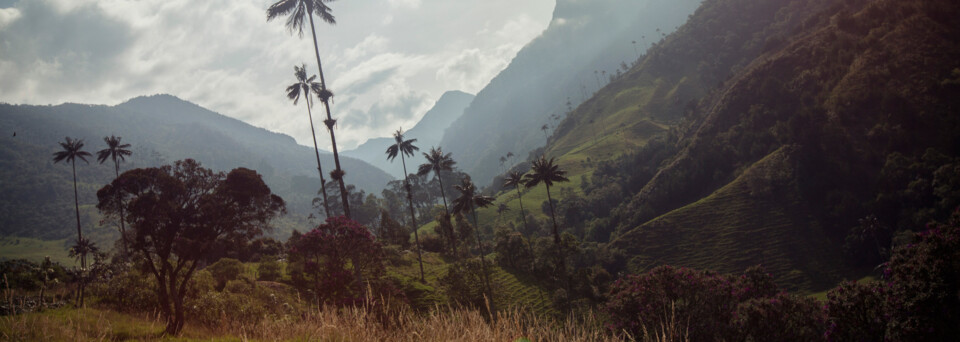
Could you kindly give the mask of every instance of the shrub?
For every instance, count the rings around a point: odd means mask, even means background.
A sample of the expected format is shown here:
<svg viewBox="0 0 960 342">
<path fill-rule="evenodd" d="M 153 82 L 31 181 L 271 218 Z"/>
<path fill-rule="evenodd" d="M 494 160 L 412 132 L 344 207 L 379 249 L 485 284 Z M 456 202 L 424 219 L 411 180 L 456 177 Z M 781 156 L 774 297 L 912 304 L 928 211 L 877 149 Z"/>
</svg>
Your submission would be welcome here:
<svg viewBox="0 0 960 342">
<path fill-rule="evenodd" d="M 848 281 L 827 292 L 826 312 L 828 326 L 824 335 L 828 340 L 843 341 L 880 341 L 884 339 L 886 323 L 884 315 L 884 304 L 886 300 L 886 290 L 881 282 L 871 282 L 864 284 Z"/>
<path fill-rule="evenodd" d="M 275 281 L 282 278 L 282 269 L 281 265 L 274 256 L 270 255 L 265 255 L 261 260 L 257 268 L 258 280 L 269 281 Z"/>
<path fill-rule="evenodd" d="M 821 339 L 826 317 L 815 299 L 782 292 L 770 297 L 753 298 L 739 304 L 733 322 L 736 338 L 733 340 L 746 341 L 812 341 Z"/>
<path fill-rule="evenodd" d="M 216 288 L 218 291 L 222 291 L 227 282 L 237 279 L 244 270 L 244 266 L 239 260 L 228 258 L 223 258 L 205 269 L 209 271 L 216 281 Z"/>
</svg>

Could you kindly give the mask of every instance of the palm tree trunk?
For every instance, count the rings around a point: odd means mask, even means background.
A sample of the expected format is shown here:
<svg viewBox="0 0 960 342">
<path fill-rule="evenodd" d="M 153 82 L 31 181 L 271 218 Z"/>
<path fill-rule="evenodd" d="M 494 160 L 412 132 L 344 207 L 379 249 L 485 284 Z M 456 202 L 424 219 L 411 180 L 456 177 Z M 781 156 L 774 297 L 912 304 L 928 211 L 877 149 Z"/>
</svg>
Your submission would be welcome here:
<svg viewBox="0 0 960 342">
<path fill-rule="evenodd" d="M 312 113 L 309 94 L 308 95 L 305 102 L 306 102 L 308 110 L 308 117 L 310 121 L 310 125 L 313 141 L 315 148 L 315 154 L 318 167 L 318 171 L 321 181 L 321 191 L 322 195 L 325 214 L 327 218 L 331 217 L 327 200 L 327 195 L 325 187 L 326 182 L 322 170 L 315 133 L 314 125 L 312 119 Z"/>
<path fill-rule="evenodd" d="M 558 230 L 558 225 L 556 221 L 555 214 L 555 209 L 553 205 L 552 200 L 549 189 L 549 186 L 545 184 L 546 190 L 547 190 L 548 202 L 551 210 L 551 214 L 553 225 L 553 232 L 557 253 L 559 273 L 561 276 L 566 271 L 564 263 L 564 259 L 562 253 L 561 244 L 562 242 Z"/>
<path fill-rule="evenodd" d="M 445 215 L 449 221 L 450 216 L 448 207 L 447 202 L 445 199 L 445 194 L 441 176 L 439 170 L 436 175 L 439 182 L 441 193 L 445 210 Z M 455 257 L 459 255 L 458 253 L 455 232 L 449 232 L 453 251 Z M 451 229 L 452 227 L 452 221 L 451 223 Z"/>
<path fill-rule="evenodd" d="M 528 230 L 527 222 L 525 216 L 524 209 L 522 203 L 522 193 L 519 186 L 517 186 L 518 196 L 521 211 L 521 215 L 524 226 L 524 231 Z"/>
<path fill-rule="evenodd" d="M 416 222 L 415 213 L 412 201 L 411 187 L 408 180 L 405 164 L 404 152 L 401 149 L 400 151 L 404 173 L 405 183 L 405 187 L 407 191 L 408 202 L 411 216 L 412 220 L 412 225 L 415 237 L 415 241 L 417 246 L 418 260 L 420 271 L 421 278 L 421 282 L 425 282 L 423 267 L 422 262 L 422 255 L 420 243 L 418 233 L 418 226 Z"/>
<path fill-rule="evenodd" d="M 118 191 L 117 198 L 117 202 L 120 210 L 121 240 L 122 251 L 124 256 L 127 256 L 128 254 L 127 244 L 125 232 L 124 217 L 123 205 L 120 202 L 120 195 Z M 116 178 L 119 178 L 119 163 L 114 156 Z"/>
<path fill-rule="evenodd" d="M 480 257 L 481 269 L 485 283 L 488 296 L 490 293 L 490 284 L 488 275 L 485 266 L 484 253 L 481 241 L 480 230 L 477 217 L 476 211 L 473 205 L 471 203 L 471 210 L 473 215 L 474 221 L 474 227 L 477 237 L 478 248 L 480 253 Z"/>
<path fill-rule="evenodd" d="M 326 110 L 327 120 L 325 121 L 331 136 L 331 140 L 337 176 L 336 182 L 338 181 L 341 194 L 341 199 L 343 203 L 344 214 L 349 220 L 351 217 L 348 200 L 348 194 L 345 187 L 343 179 L 343 173 L 340 164 L 338 151 L 333 128 L 334 122 L 331 115 L 328 99 L 321 99 Z M 309 15 L 312 35 L 314 43 L 317 62 L 319 71 L 320 81 L 322 89 L 327 89 L 320 59 L 317 40 L 315 30 L 313 17 L 311 12 Z"/>
<path fill-rule="evenodd" d="M 75 159 L 72 162 L 74 188 L 75 192 L 75 207 L 78 237 L 78 245 L 82 245 L 83 240 L 79 214 L 78 195 L 77 180 L 76 176 Z M 80 251 L 81 267 L 80 287 L 78 295 L 78 302 L 80 307 L 84 307 L 84 276 L 83 274 L 86 270 L 86 265 L 85 260 L 86 252 L 85 248 Z"/>
</svg>

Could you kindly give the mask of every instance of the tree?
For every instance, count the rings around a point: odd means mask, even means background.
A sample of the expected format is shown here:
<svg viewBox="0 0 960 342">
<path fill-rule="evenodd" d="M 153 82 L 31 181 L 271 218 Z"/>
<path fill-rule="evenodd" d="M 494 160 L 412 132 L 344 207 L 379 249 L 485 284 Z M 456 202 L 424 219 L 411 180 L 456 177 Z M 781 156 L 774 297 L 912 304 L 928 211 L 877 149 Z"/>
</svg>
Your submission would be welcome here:
<svg viewBox="0 0 960 342">
<path fill-rule="evenodd" d="M 561 241 L 555 214 L 555 210 L 550 192 L 550 187 L 555 182 L 566 182 L 570 180 L 565 177 L 566 171 L 559 169 L 558 165 L 554 164 L 554 158 L 547 160 L 544 155 L 532 163 L 531 169 L 532 173 L 526 174 L 524 177 L 526 181 L 526 187 L 531 188 L 543 183 L 546 188 L 553 226 L 554 241 L 557 249 L 558 265 L 561 271 L 565 269 L 564 266 L 563 256 L 561 250 Z"/>
<path fill-rule="evenodd" d="M 301 66 L 294 66 L 295 74 L 297 81 L 286 88 L 288 98 L 292 100 L 295 106 L 302 95 L 305 98 L 313 141 L 315 148 L 315 155 L 321 182 L 321 189 L 324 212 L 327 217 L 331 217 L 326 190 L 326 181 L 322 169 L 312 116 L 312 102 L 311 91 L 315 91 L 315 89 L 320 89 L 320 84 L 313 81 L 317 76 L 312 75 L 308 78 L 305 69 L 305 64 Z"/>
<path fill-rule="evenodd" d="M 330 132 L 332 148 L 336 169 L 331 172 L 331 177 L 339 183 L 344 211 L 347 218 L 351 217 L 345 184 L 343 178 L 345 173 L 341 168 L 334 130 L 336 120 L 332 119 L 329 100 L 334 94 L 327 88 L 320 58 L 313 17 L 314 13 L 328 24 L 336 24 L 335 18 L 332 14 L 331 9 L 325 3 L 333 0 L 280 0 L 269 7 L 267 11 L 267 22 L 277 17 L 289 15 L 285 25 L 291 32 L 296 31 L 302 39 L 305 17 L 309 19 L 310 27 L 314 44 L 320 79 L 320 86 L 315 90 L 319 98 L 324 105 L 327 118 L 324 122 Z"/>
<path fill-rule="evenodd" d="M 143 266 L 155 279 L 159 309 L 166 321 L 166 333 L 177 334 L 182 330 L 185 320 L 184 300 L 189 282 L 200 262 L 218 242 L 250 240 L 269 228 L 269 221 L 286 210 L 284 201 L 274 194 L 255 171 L 239 167 L 226 174 L 212 172 L 190 158 L 168 166 L 129 170 L 97 192 L 98 201 L 97 208 L 105 215 L 116 215 L 119 208 L 123 208 L 131 225 L 131 249 L 143 262 Z"/>
<path fill-rule="evenodd" d="M 497 210 L 498 216 L 498 220 L 501 219 L 502 219 L 502 214 L 505 212 L 510 211 L 510 208 L 504 203 L 500 203 L 498 206 Z"/>
<path fill-rule="evenodd" d="M 75 161 L 78 158 L 88 163 L 86 157 L 91 156 L 90 153 L 82 150 L 84 144 L 82 139 L 74 140 L 69 137 L 65 137 L 65 141 L 59 143 L 63 150 L 54 153 L 53 162 L 57 163 L 64 160 L 71 163 L 73 174 L 73 178 L 75 197 L 75 206 L 77 229 L 78 236 L 77 243 L 81 245 L 84 241 L 80 221 L 77 183 Z M 78 305 L 82 307 L 84 304 L 84 283 L 81 281 L 80 291 L 78 291 Z M 81 269 L 81 273 L 85 271 L 86 267 L 86 253 L 80 253 Z"/>
<path fill-rule="evenodd" d="M 435 179 L 439 180 L 441 193 L 444 205 L 445 213 L 449 216 L 449 211 L 445 197 L 441 174 L 442 171 L 452 171 L 453 167 L 456 163 L 451 157 L 452 153 L 443 154 L 442 148 L 431 148 L 430 153 L 423 153 L 423 156 L 426 158 L 427 162 L 420 165 L 417 174 L 419 176 L 424 176 L 428 174 L 432 171 L 435 175 Z"/>
<path fill-rule="evenodd" d="M 521 173 L 517 171 L 511 171 L 507 176 L 504 182 L 503 187 L 515 187 L 518 193 L 518 198 L 520 205 L 520 215 L 523 221 L 524 226 L 524 230 L 528 230 L 526 218 L 523 207 L 522 200 L 522 193 L 520 188 L 525 182 Z"/>
<path fill-rule="evenodd" d="M 412 223 L 412 228 L 414 232 L 416 245 L 417 245 L 418 260 L 420 269 L 421 281 L 425 281 L 423 269 L 421 247 L 418 232 L 418 226 L 416 222 L 416 216 L 413 204 L 413 199 L 408 176 L 405 165 L 405 156 L 413 156 L 414 152 L 420 149 L 413 144 L 417 139 L 404 140 L 402 129 L 398 129 L 394 134 L 395 144 L 387 148 L 386 152 L 388 160 L 393 161 L 398 154 L 401 156 L 404 173 L 404 184 L 406 189 Z"/>
<path fill-rule="evenodd" d="M 468 212 L 473 212 L 474 226 L 480 255 L 481 269 L 486 280 L 486 286 L 489 294 L 490 286 L 489 278 L 485 269 L 485 265 L 484 258 L 485 254 L 483 249 L 477 217 L 476 210 L 477 206 L 481 208 L 490 206 L 493 201 L 492 197 L 479 194 L 475 186 L 469 176 L 462 179 L 461 185 L 454 186 L 461 193 L 459 197 L 454 200 L 454 213 L 465 214 Z"/>
<path fill-rule="evenodd" d="M 294 269 L 303 270 L 295 275 L 302 285 L 309 286 L 316 296 L 318 301 L 339 305 L 355 304 L 361 302 L 366 288 L 364 279 L 375 280 L 384 273 L 382 246 L 376 241 L 370 231 L 356 222 L 343 217 L 331 217 L 318 227 L 302 235 L 291 237 L 289 254 L 293 263 L 299 264 Z"/>
<path fill-rule="evenodd" d="M 128 148 L 132 145 L 128 144 L 121 144 L 121 137 L 112 136 L 103 138 L 108 147 L 97 152 L 97 159 L 100 164 L 103 164 L 107 159 L 111 159 L 115 164 L 115 177 L 119 177 L 119 161 L 125 161 L 125 157 L 133 154 Z M 127 248 L 126 246 L 124 217 L 122 207 L 119 216 L 121 236 L 121 245 L 123 249 L 123 253 L 127 255 Z"/>
</svg>

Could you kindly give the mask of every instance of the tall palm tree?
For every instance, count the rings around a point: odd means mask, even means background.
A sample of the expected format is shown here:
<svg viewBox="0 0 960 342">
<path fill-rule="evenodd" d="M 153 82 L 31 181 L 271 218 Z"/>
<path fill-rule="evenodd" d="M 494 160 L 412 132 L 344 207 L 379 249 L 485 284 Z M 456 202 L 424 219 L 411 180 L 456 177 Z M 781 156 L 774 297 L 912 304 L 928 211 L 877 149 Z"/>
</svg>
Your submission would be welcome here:
<svg viewBox="0 0 960 342">
<path fill-rule="evenodd" d="M 525 182 L 521 173 L 517 171 L 513 171 L 509 173 L 504 181 L 504 187 L 515 187 L 518 193 L 518 197 L 520 204 L 520 214 L 523 221 L 525 232 L 528 228 L 522 203 L 522 193 L 520 187 L 525 184 Z"/>
<path fill-rule="evenodd" d="M 417 172 L 418 176 L 424 176 L 428 174 L 432 171 L 439 182 L 442 197 L 446 214 L 449 215 L 449 211 L 445 197 L 445 194 L 441 174 L 442 171 L 452 171 L 453 167 L 456 163 L 451 157 L 452 153 L 443 154 L 442 148 L 436 148 L 432 147 L 429 153 L 422 153 L 427 162 L 420 165 Z"/>
<path fill-rule="evenodd" d="M 305 69 L 305 64 L 301 66 L 294 66 L 295 74 L 297 81 L 286 88 L 288 98 L 292 100 L 295 106 L 302 95 L 305 98 L 313 141 L 315 148 L 315 155 L 321 182 L 321 190 L 323 201 L 323 205 L 326 217 L 331 217 L 328 203 L 327 202 L 326 184 L 319 156 L 319 152 L 312 117 L 311 103 L 312 103 L 311 91 L 316 88 L 320 87 L 319 83 L 313 81 L 317 77 L 313 74 L 308 78 Z"/>
<path fill-rule="evenodd" d="M 324 122 L 330 132 L 332 149 L 335 163 L 335 170 L 331 172 L 331 177 L 339 183 L 344 211 L 346 218 L 351 218 L 348 200 L 348 193 L 343 178 L 345 173 L 341 168 L 334 130 L 336 120 L 332 119 L 329 100 L 334 94 L 327 88 L 320 58 L 313 17 L 314 13 L 325 22 L 332 25 L 337 23 L 331 12 L 333 10 L 325 4 L 334 0 L 279 0 L 267 9 L 267 22 L 279 16 L 288 16 L 285 26 L 292 32 L 297 31 L 302 38 L 304 26 L 304 19 L 308 17 L 312 35 L 318 67 L 320 80 L 319 87 L 314 89 L 325 108 L 327 118 Z"/>
<path fill-rule="evenodd" d="M 524 177 L 526 181 L 526 187 L 531 188 L 543 183 L 546 188 L 553 226 L 553 231 L 554 239 L 557 250 L 558 264 L 561 271 L 565 270 L 561 247 L 561 240 L 556 219 L 555 210 L 550 192 L 550 187 L 555 182 L 566 182 L 570 180 L 565 177 L 566 171 L 559 169 L 559 166 L 554 163 L 554 157 L 548 160 L 542 156 L 534 161 L 531 168 L 532 173 L 526 174 Z"/>
<path fill-rule="evenodd" d="M 75 161 L 78 158 L 88 163 L 86 157 L 92 156 L 90 153 L 82 150 L 84 144 L 82 139 L 73 140 L 71 137 L 65 137 L 65 141 L 59 143 L 63 150 L 54 153 L 53 162 L 57 163 L 64 160 L 71 163 L 73 172 L 73 179 L 75 194 L 75 203 L 76 217 L 78 236 L 78 243 L 84 241 L 80 222 L 79 211 L 77 183 Z M 79 306 L 83 307 L 83 286 L 81 281 L 81 288 L 78 294 L 78 298 Z M 81 271 L 86 270 L 85 253 L 81 253 L 80 257 L 81 263 Z"/>
<path fill-rule="evenodd" d="M 416 217 L 413 202 L 412 193 L 405 165 L 405 156 L 413 156 L 415 151 L 420 149 L 413 144 L 417 139 L 404 140 L 402 129 L 398 129 L 394 134 L 395 144 L 387 148 L 386 152 L 388 160 L 393 161 L 398 154 L 401 156 L 404 174 L 404 179 L 412 222 L 412 227 L 414 232 L 418 255 L 418 260 L 420 269 L 421 281 L 425 281 L 422 260 L 421 248 L 418 233 L 418 226 L 416 222 Z"/>
<path fill-rule="evenodd" d="M 485 279 L 487 291 L 489 294 L 490 286 L 489 278 L 485 266 L 484 258 L 485 254 L 482 246 L 479 226 L 476 211 L 477 206 L 481 208 L 490 206 L 493 202 L 492 197 L 479 194 L 475 186 L 472 182 L 469 176 L 463 179 L 461 184 L 454 187 L 460 192 L 460 196 L 454 200 L 454 213 L 466 214 L 468 211 L 473 213 L 474 229 L 476 233 L 478 246 L 480 253 L 481 270 Z"/>
<path fill-rule="evenodd" d="M 424 176 L 428 174 L 432 171 L 439 182 L 442 197 L 445 211 L 444 215 L 449 219 L 449 210 L 445 197 L 445 193 L 441 175 L 441 171 L 452 171 L 453 167 L 456 163 L 451 157 L 451 153 L 443 154 L 442 148 L 431 147 L 430 153 L 422 153 L 427 162 L 420 165 L 417 172 L 418 176 Z M 456 238 L 453 232 L 444 232 L 441 228 L 441 235 L 448 233 L 454 254 L 458 256 Z"/>
<path fill-rule="evenodd" d="M 131 145 L 129 144 L 121 144 L 121 137 L 112 136 L 103 138 L 108 147 L 97 152 L 97 159 L 100 164 L 103 164 L 107 159 L 111 159 L 115 164 L 115 172 L 116 178 L 119 178 L 119 161 L 125 161 L 125 157 L 133 154 L 129 149 Z M 120 218 L 121 240 L 124 255 L 127 251 L 123 207 L 121 204 L 120 209 Z"/>
</svg>

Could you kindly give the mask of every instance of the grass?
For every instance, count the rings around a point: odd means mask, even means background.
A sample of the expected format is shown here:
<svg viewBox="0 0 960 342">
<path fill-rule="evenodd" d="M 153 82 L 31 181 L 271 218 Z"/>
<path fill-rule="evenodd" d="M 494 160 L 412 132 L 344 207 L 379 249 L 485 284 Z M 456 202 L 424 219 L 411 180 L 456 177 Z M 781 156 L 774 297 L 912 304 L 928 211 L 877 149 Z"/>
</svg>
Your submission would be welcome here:
<svg viewBox="0 0 960 342">
<path fill-rule="evenodd" d="M 42 240 L 33 238 L 15 237 L 2 237 L 0 240 L 0 260 L 18 259 L 23 258 L 37 263 L 42 262 L 46 256 L 50 256 L 52 261 L 58 262 L 66 266 L 76 264 L 76 260 L 68 255 L 67 239 L 53 240 Z"/>
<path fill-rule="evenodd" d="M 157 317 L 123 314 L 109 310 L 92 308 L 48 310 L 44 312 L 0 317 L 0 339 L 7 340 L 77 341 L 88 340 L 195 341 L 475 341 L 517 341 L 524 337 L 530 341 L 622 341 L 624 337 L 611 335 L 605 330 L 592 314 L 558 320 L 542 318 L 526 314 L 519 310 L 511 310 L 499 313 L 491 318 L 479 311 L 437 306 L 436 310 L 421 315 L 404 309 L 388 312 L 369 311 L 362 308 L 323 309 L 310 312 L 301 317 L 265 321 L 254 325 L 239 325 L 226 322 L 213 329 L 197 327 L 188 322 L 180 336 L 167 336 L 163 334 L 163 321 Z M 657 341 L 668 340 L 656 333 L 638 339 L 645 341 Z"/>
</svg>

